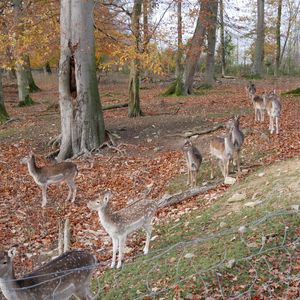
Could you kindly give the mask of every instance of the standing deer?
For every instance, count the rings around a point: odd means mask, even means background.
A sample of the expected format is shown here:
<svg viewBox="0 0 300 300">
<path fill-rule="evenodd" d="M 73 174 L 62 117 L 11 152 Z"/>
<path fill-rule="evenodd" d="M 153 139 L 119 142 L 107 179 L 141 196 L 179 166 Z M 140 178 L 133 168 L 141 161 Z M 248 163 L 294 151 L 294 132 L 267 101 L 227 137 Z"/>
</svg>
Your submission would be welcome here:
<svg viewBox="0 0 300 300">
<path fill-rule="evenodd" d="M 202 158 L 201 154 L 198 149 L 194 146 L 190 140 L 187 140 L 184 144 L 182 148 L 185 155 L 188 171 L 188 178 L 187 185 L 191 184 L 192 187 L 195 187 L 196 185 L 197 174 L 199 170 L 200 166 L 202 162 Z"/>
<path fill-rule="evenodd" d="M 84 251 L 73 250 L 65 253 L 36 270 L 22 277 L 17 279 L 15 275 L 12 256 L 14 256 L 11 251 L 7 252 L 3 251 L 0 252 L 0 287 L 4 296 L 9 300 L 33 300 L 31 299 L 44 300 L 48 299 L 55 300 L 67 300 L 73 295 L 82 300 L 93 299 L 93 294 L 90 289 L 89 285 L 93 269 L 95 268 L 96 260 L 94 256 Z"/>
<path fill-rule="evenodd" d="M 113 252 L 111 268 L 115 268 L 117 249 L 118 251 L 118 261 L 117 268 L 121 268 L 124 249 L 127 237 L 127 235 L 143 227 L 145 230 L 147 235 L 144 250 L 144 254 L 147 254 L 149 250 L 149 245 L 152 231 L 152 227 L 151 223 L 154 217 L 158 207 L 154 201 L 148 200 L 142 200 L 134 203 L 128 207 L 115 212 L 111 211 L 109 205 L 109 201 L 112 195 L 111 191 L 106 191 L 95 200 L 88 203 L 87 207 L 98 212 L 100 222 L 112 240 L 113 248 Z"/>
<path fill-rule="evenodd" d="M 274 123 L 275 121 L 276 133 L 277 135 L 279 132 L 279 119 L 282 107 L 281 106 L 280 98 L 279 97 L 275 92 L 275 90 L 268 93 L 264 93 L 263 98 L 265 108 L 269 117 L 269 129 L 271 134 L 273 134 L 275 129 L 274 128 Z"/>
<path fill-rule="evenodd" d="M 228 176 L 229 172 L 229 164 L 232 159 L 233 159 L 234 147 L 231 137 L 232 133 L 232 128 L 227 128 L 226 131 L 226 135 L 223 137 L 213 137 L 210 143 L 211 165 L 211 178 L 214 178 L 214 159 L 218 159 L 220 164 L 222 175 L 223 175 L 225 180 Z"/>
<path fill-rule="evenodd" d="M 250 98 L 251 98 L 253 97 L 251 96 L 256 94 L 256 89 L 255 84 L 250 81 L 249 82 L 245 88 L 247 96 Z"/>
<path fill-rule="evenodd" d="M 231 130 L 231 140 L 234 147 L 233 161 L 234 165 L 236 163 L 238 169 L 238 173 L 240 173 L 240 156 L 241 148 L 243 144 L 244 140 L 244 135 L 239 126 L 240 126 L 239 122 L 240 118 L 240 116 L 235 116 L 229 120 L 226 125 L 229 130 Z"/>
<path fill-rule="evenodd" d="M 262 97 L 257 95 L 252 95 L 251 97 L 254 108 L 255 114 L 255 121 L 263 122 L 264 120 L 264 116 L 265 106 L 264 101 Z"/>
<path fill-rule="evenodd" d="M 37 167 L 34 154 L 31 152 L 29 155 L 21 160 L 21 163 L 27 164 L 29 173 L 33 178 L 36 183 L 42 188 L 42 207 L 45 208 L 47 201 L 47 187 L 49 184 L 56 183 L 64 182 L 68 185 L 69 189 L 67 200 L 68 201 L 72 198 L 72 202 L 76 201 L 75 200 L 76 194 L 77 188 L 76 190 L 75 178 L 78 173 L 77 167 L 74 163 L 70 162 L 63 162 L 52 165 L 41 167 Z"/>
</svg>

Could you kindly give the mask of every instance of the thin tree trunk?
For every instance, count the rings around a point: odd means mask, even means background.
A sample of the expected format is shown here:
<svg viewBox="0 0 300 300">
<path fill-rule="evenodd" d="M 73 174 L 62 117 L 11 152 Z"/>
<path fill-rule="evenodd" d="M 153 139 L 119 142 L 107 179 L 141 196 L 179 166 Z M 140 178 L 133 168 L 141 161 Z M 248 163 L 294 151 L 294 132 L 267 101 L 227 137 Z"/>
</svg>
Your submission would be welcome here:
<svg viewBox="0 0 300 300">
<path fill-rule="evenodd" d="M 84 1 L 78 0 L 61 0 L 61 52 L 60 61 L 59 84 L 61 119 L 61 127 L 62 139 L 60 151 L 57 157 L 58 161 L 63 160 L 72 156 L 82 154 L 100 146 L 104 142 L 105 136 L 105 130 L 102 109 L 100 101 L 96 72 L 95 48 L 94 41 L 93 14 L 94 0 L 88 0 Z"/>
<path fill-rule="evenodd" d="M 225 42 L 224 25 L 224 5 L 223 0 L 220 0 L 220 34 L 221 52 L 221 73 L 223 78 L 225 75 L 226 64 L 225 49 Z"/>
<path fill-rule="evenodd" d="M 9 119 L 9 116 L 6 110 L 4 100 L 3 88 L 2 81 L 2 74 L 0 71 L 0 123 L 2 123 Z"/>
<path fill-rule="evenodd" d="M 256 41 L 255 60 L 254 69 L 255 75 L 259 76 L 260 78 L 263 74 L 263 70 L 264 52 L 264 42 L 265 34 L 264 13 L 264 0 L 257 0 L 257 26 L 256 30 L 257 36 Z"/>
<path fill-rule="evenodd" d="M 191 41 L 191 44 L 188 50 L 186 57 L 184 76 L 184 94 L 192 94 L 193 90 L 193 86 L 194 76 L 198 62 L 198 60 L 201 54 L 208 22 L 208 12 L 209 0 L 202 0 L 196 27 L 194 34 Z"/>
<path fill-rule="evenodd" d="M 209 17 L 208 21 L 209 21 L 207 32 L 207 44 L 208 42 L 207 52 L 206 69 L 204 83 L 207 86 L 212 86 L 214 82 L 215 66 L 215 57 L 216 35 L 217 20 L 218 6 L 218 0 L 211 0 L 209 4 Z"/>
<path fill-rule="evenodd" d="M 36 84 L 33 78 L 32 72 L 31 69 L 30 59 L 28 54 L 26 54 L 23 56 L 25 71 L 26 69 L 27 78 L 28 82 L 29 90 L 30 93 L 34 92 L 41 91 L 41 90 Z"/>
<path fill-rule="evenodd" d="M 143 0 L 135 0 L 134 3 L 131 19 L 132 30 L 134 39 L 135 51 L 135 56 L 132 60 L 130 66 L 129 90 L 128 117 L 135 117 L 142 116 L 143 114 L 140 107 L 140 61 L 138 55 L 140 51 L 141 36 L 140 31 L 140 23 L 141 11 Z"/>
<path fill-rule="evenodd" d="M 274 75 L 277 76 L 279 75 L 280 60 L 281 48 L 281 25 L 282 7 L 282 0 L 278 0 L 277 18 L 276 23 L 276 53 L 275 64 Z"/>
</svg>

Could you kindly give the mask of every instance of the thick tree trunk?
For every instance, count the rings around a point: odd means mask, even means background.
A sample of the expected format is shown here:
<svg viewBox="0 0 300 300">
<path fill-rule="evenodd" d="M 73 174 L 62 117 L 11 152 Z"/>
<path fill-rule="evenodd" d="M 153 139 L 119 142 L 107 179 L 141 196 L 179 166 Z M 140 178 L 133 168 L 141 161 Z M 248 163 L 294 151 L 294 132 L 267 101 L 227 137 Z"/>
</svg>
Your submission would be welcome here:
<svg viewBox="0 0 300 300">
<path fill-rule="evenodd" d="M 257 35 L 256 39 L 255 60 L 254 69 L 255 75 L 256 75 L 260 77 L 263 75 L 263 71 L 264 51 L 264 44 L 265 34 L 264 13 L 264 0 L 257 0 L 257 26 L 256 31 Z"/>
<path fill-rule="evenodd" d="M 279 75 L 280 60 L 281 50 L 281 25 L 282 7 L 282 0 L 278 0 L 277 18 L 276 23 L 276 53 L 275 64 L 274 75 L 277 76 Z"/>
<path fill-rule="evenodd" d="M 32 72 L 31 69 L 30 59 L 28 54 L 26 54 L 23 56 L 25 71 L 26 69 L 27 78 L 28 82 L 29 90 L 30 93 L 34 92 L 41 91 L 41 90 L 36 84 L 33 78 Z"/>
<path fill-rule="evenodd" d="M 204 83 L 207 86 L 212 86 L 214 82 L 215 66 L 215 57 L 216 35 L 217 20 L 218 6 L 218 0 L 211 0 L 209 4 L 209 14 L 207 34 L 207 41 L 208 43 L 207 52 L 206 69 Z"/>
<path fill-rule="evenodd" d="M 9 119 L 9 116 L 6 110 L 4 100 L 3 88 L 2 81 L 2 75 L 0 71 L 0 123 L 2 123 Z"/>
<path fill-rule="evenodd" d="M 143 115 L 140 106 L 140 62 L 138 56 L 140 49 L 141 38 L 140 29 L 140 23 L 141 11 L 143 0 L 135 0 L 134 3 L 131 19 L 131 22 L 134 40 L 135 50 L 135 56 L 132 60 L 130 67 L 129 89 L 129 93 L 128 116 L 130 117 L 137 117 Z"/>
<path fill-rule="evenodd" d="M 224 25 L 224 5 L 223 0 L 220 0 L 220 34 L 221 52 L 221 73 L 223 78 L 225 75 L 226 64 L 225 51 L 225 42 Z"/>
<path fill-rule="evenodd" d="M 61 0 L 61 50 L 59 80 L 59 84 L 61 119 L 61 126 L 62 140 L 60 150 L 57 159 L 61 160 L 87 152 L 98 147 L 104 142 L 105 136 L 105 130 L 102 109 L 100 101 L 96 71 L 93 18 L 93 10 L 94 0 L 88 0 L 84 1 L 78 0 Z"/>
<path fill-rule="evenodd" d="M 201 54 L 206 31 L 208 22 L 208 12 L 209 0 L 203 0 L 200 7 L 199 14 L 195 31 L 191 41 L 191 44 L 188 50 L 186 57 L 184 76 L 184 94 L 191 94 L 193 91 L 193 86 L 194 76 L 199 58 Z"/>
<path fill-rule="evenodd" d="M 19 101 L 18 106 L 22 107 L 23 106 L 29 106 L 34 104 L 34 103 L 31 97 L 30 98 L 28 80 L 26 70 L 22 64 L 18 63 L 16 65 L 16 73 L 17 77 L 18 91 Z"/>
</svg>

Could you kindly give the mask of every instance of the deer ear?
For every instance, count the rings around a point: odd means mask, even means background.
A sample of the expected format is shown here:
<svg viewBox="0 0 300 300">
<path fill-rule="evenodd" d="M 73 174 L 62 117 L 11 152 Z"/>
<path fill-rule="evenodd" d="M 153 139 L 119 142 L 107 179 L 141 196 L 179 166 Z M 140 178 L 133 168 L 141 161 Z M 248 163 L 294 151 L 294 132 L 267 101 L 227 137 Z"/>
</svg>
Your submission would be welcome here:
<svg viewBox="0 0 300 300">
<path fill-rule="evenodd" d="M 13 248 L 9 249 L 7 253 L 8 257 L 13 258 L 16 254 L 16 248 L 15 247 L 11 247 Z"/>
<path fill-rule="evenodd" d="M 108 191 L 105 191 L 103 199 L 105 203 L 106 204 L 107 204 L 109 200 L 112 195 L 112 192 L 110 190 L 106 190 Z"/>
</svg>

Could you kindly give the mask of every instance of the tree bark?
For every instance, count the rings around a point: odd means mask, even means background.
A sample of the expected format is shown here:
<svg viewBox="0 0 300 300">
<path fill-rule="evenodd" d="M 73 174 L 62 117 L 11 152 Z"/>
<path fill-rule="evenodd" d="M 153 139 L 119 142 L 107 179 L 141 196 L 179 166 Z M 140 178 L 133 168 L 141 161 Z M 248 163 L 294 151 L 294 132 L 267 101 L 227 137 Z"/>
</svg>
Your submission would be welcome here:
<svg viewBox="0 0 300 300">
<path fill-rule="evenodd" d="M 0 123 L 2 123 L 9 119 L 9 116 L 6 110 L 4 100 L 3 88 L 2 81 L 2 74 L 0 71 Z"/>
<path fill-rule="evenodd" d="M 221 73 L 223 78 L 225 75 L 226 64 L 225 49 L 225 42 L 224 25 L 224 5 L 223 0 L 220 0 L 220 34 L 221 52 Z"/>
<path fill-rule="evenodd" d="M 58 161 L 87 152 L 98 147 L 104 142 L 105 136 L 105 129 L 101 104 L 99 94 L 96 73 L 95 47 L 94 40 L 93 13 L 94 0 L 88 0 L 84 1 L 78 0 L 61 0 L 61 49 L 59 79 L 59 91 L 60 97 L 59 101 L 61 114 L 61 126 L 62 140 L 59 153 L 57 157 Z"/>
<path fill-rule="evenodd" d="M 215 66 L 215 57 L 216 35 L 217 20 L 218 6 L 218 0 L 211 0 L 209 4 L 208 29 L 207 27 L 207 42 L 208 44 L 206 64 L 206 69 L 204 83 L 207 86 L 212 86 L 214 82 Z"/>
<path fill-rule="evenodd" d="M 280 60 L 281 50 L 281 25 L 282 7 L 282 0 L 278 0 L 277 18 L 276 23 L 276 53 L 275 64 L 274 75 L 277 76 L 279 75 Z"/>
<path fill-rule="evenodd" d="M 22 35 L 23 27 L 20 19 L 22 15 L 22 1 L 20 0 L 13 0 L 14 18 L 15 26 L 17 27 L 16 40 L 16 47 L 15 49 L 18 54 L 18 56 L 16 64 L 16 72 L 18 87 L 19 102 L 18 106 L 26 106 L 31 105 L 34 103 L 29 94 L 29 85 L 26 71 L 24 65 L 23 54 L 21 50 L 20 49 L 21 45 L 19 40 L 21 35 Z"/>
<path fill-rule="evenodd" d="M 257 0 L 257 24 L 256 31 L 257 35 L 256 40 L 255 59 L 254 70 L 256 76 L 262 77 L 263 73 L 264 50 L 265 29 L 264 18 L 264 0 Z"/>
<path fill-rule="evenodd" d="M 135 53 L 130 65 L 129 89 L 128 117 L 137 117 L 143 115 L 140 105 L 140 60 L 138 56 L 140 52 L 141 37 L 140 30 L 140 23 L 141 11 L 143 0 L 135 0 L 134 3 L 131 19 L 132 30 L 134 39 L 134 47 Z"/>
<path fill-rule="evenodd" d="M 208 22 L 208 12 L 209 0 L 201 0 L 201 5 L 194 34 L 191 41 L 191 44 L 188 50 L 186 57 L 184 76 L 184 94 L 192 94 L 193 90 L 193 86 L 194 76 L 199 58 L 201 54 L 203 45 Z"/>
<path fill-rule="evenodd" d="M 33 78 L 32 72 L 31 69 L 30 59 L 28 54 L 25 54 L 23 57 L 24 65 L 26 72 L 26 74 L 28 82 L 29 89 L 29 93 L 40 91 L 42 90 L 36 85 L 36 84 Z"/>
</svg>

